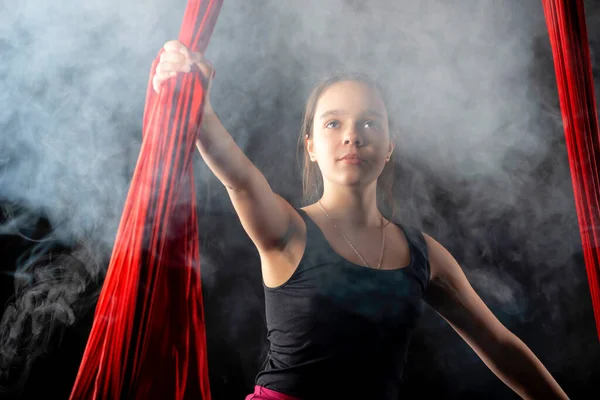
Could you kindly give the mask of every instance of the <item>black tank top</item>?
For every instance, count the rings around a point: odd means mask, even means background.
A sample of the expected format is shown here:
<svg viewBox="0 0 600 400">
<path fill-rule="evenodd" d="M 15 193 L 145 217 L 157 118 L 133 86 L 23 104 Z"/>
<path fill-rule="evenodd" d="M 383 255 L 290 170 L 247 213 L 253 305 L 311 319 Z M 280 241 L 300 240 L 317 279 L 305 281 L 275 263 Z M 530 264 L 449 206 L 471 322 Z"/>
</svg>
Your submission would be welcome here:
<svg viewBox="0 0 600 400">
<path fill-rule="evenodd" d="M 254 384 L 308 400 L 319 399 L 398 399 L 410 336 L 423 312 L 422 297 L 430 276 L 426 242 L 421 232 L 414 228 L 397 224 L 406 236 L 410 249 L 411 261 L 408 266 L 400 265 L 395 270 L 377 270 L 349 262 L 334 251 L 317 225 L 303 210 L 297 209 L 307 226 L 307 241 L 304 254 L 296 270 L 287 282 L 275 288 L 264 286 L 269 351 Z"/>
</svg>

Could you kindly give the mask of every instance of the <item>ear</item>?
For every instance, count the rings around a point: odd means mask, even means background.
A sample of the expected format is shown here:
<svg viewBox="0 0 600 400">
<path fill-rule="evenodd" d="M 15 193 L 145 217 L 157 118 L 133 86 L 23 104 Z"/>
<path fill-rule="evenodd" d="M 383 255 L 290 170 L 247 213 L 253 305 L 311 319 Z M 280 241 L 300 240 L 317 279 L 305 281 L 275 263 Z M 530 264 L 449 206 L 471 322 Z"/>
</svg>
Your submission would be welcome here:
<svg viewBox="0 0 600 400">
<path fill-rule="evenodd" d="M 307 151 L 309 155 L 309 159 L 314 162 L 316 159 L 314 152 L 314 143 L 312 139 L 308 137 L 308 134 L 305 138 L 306 151 Z"/>
<path fill-rule="evenodd" d="M 389 141 L 388 152 L 388 159 L 392 157 L 391 156 L 395 148 L 395 142 L 392 140 Z"/>
</svg>

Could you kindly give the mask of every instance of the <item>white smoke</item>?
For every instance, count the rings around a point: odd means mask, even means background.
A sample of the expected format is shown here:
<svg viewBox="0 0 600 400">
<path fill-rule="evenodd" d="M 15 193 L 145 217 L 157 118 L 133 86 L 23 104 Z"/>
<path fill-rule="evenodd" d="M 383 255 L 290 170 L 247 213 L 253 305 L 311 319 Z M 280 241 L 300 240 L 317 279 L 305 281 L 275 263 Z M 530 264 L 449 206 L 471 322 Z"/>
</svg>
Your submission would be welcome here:
<svg viewBox="0 0 600 400">
<path fill-rule="evenodd" d="M 225 1 L 207 53 L 217 70 L 212 96 L 213 105 L 230 132 L 279 193 L 296 199 L 300 191 L 293 160 L 303 103 L 311 85 L 329 72 L 342 69 L 361 71 L 379 79 L 388 91 L 388 108 L 398 133 L 396 160 L 400 168 L 397 191 L 404 221 L 427 230 L 452 250 L 476 288 L 495 309 L 514 318 L 512 323 L 531 318 L 533 301 L 548 311 L 550 323 L 559 326 L 567 313 L 576 308 L 574 288 L 583 288 L 584 272 L 563 270 L 581 250 L 569 171 L 541 3 L 537 1 L 453 0 L 390 1 L 310 0 Z M 84 237 L 109 253 L 141 143 L 141 124 L 150 64 L 164 42 L 177 37 L 186 2 L 60 1 L 25 0 L 0 4 L 0 200 L 19 203 L 36 212 L 47 215 L 54 228 L 53 237 L 63 241 Z M 207 211 L 233 212 L 223 189 L 197 157 L 199 205 Z M 223 236 L 211 239 L 217 248 L 248 243 L 246 239 L 229 234 L 224 226 Z M 0 234 L 15 234 L 20 228 L 15 219 L 0 226 Z M 87 270 L 90 279 L 102 273 L 96 266 Z M 494 257 L 506 260 L 502 266 L 488 261 Z"/>
</svg>

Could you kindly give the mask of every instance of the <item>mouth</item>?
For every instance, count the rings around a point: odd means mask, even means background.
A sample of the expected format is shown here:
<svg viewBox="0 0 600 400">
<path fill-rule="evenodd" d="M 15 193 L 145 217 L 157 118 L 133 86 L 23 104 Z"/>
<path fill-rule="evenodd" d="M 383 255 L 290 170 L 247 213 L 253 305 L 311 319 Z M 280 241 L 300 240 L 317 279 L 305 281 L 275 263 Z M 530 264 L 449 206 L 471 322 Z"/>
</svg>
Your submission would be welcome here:
<svg viewBox="0 0 600 400">
<path fill-rule="evenodd" d="M 362 159 L 356 154 L 347 154 L 340 159 L 343 160 L 361 160 L 362 162 Z"/>
<path fill-rule="evenodd" d="M 349 164 L 360 164 L 365 161 L 358 156 L 359 155 L 353 154 L 348 154 L 346 155 L 340 159 L 341 162 Z"/>
</svg>

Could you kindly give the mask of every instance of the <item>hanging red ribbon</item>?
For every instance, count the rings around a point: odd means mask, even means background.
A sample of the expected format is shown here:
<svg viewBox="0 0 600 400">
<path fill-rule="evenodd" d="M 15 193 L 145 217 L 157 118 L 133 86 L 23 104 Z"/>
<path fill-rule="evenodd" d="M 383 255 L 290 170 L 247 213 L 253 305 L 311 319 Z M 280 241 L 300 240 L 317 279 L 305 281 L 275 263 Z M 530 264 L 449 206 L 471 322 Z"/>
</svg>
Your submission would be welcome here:
<svg viewBox="0 0 600 400">
<path fill-rule="evenodd" d="M 152 64 L 143 119 L 143 142 L 122 215 L 105 281 L 96 308 L 94 322 L 71 395 L 71 400 L 92 399 L 183 399 L 210 400 L 205 329 L 199 263 L 199 245 L 192 159 L 197 130 L 201 122 L 205 93 L 205 82 L 199 71 L 180 75 L 164 82 L 158 95 L 152 90 L 152 78 L 159 60 L 158 56 Z M 205 52 L 222 4 L 222 0 L 188 0 L 178 40 L 193 51 Z"/>
<path fill-rule="evenodd" d="M 542 0 L 552 49 L 566 141 L 584 256 L 598 334 L 600 339 L 600 136 L 589 47 L 584 10 L 583 0 Z"/>
</svg>

